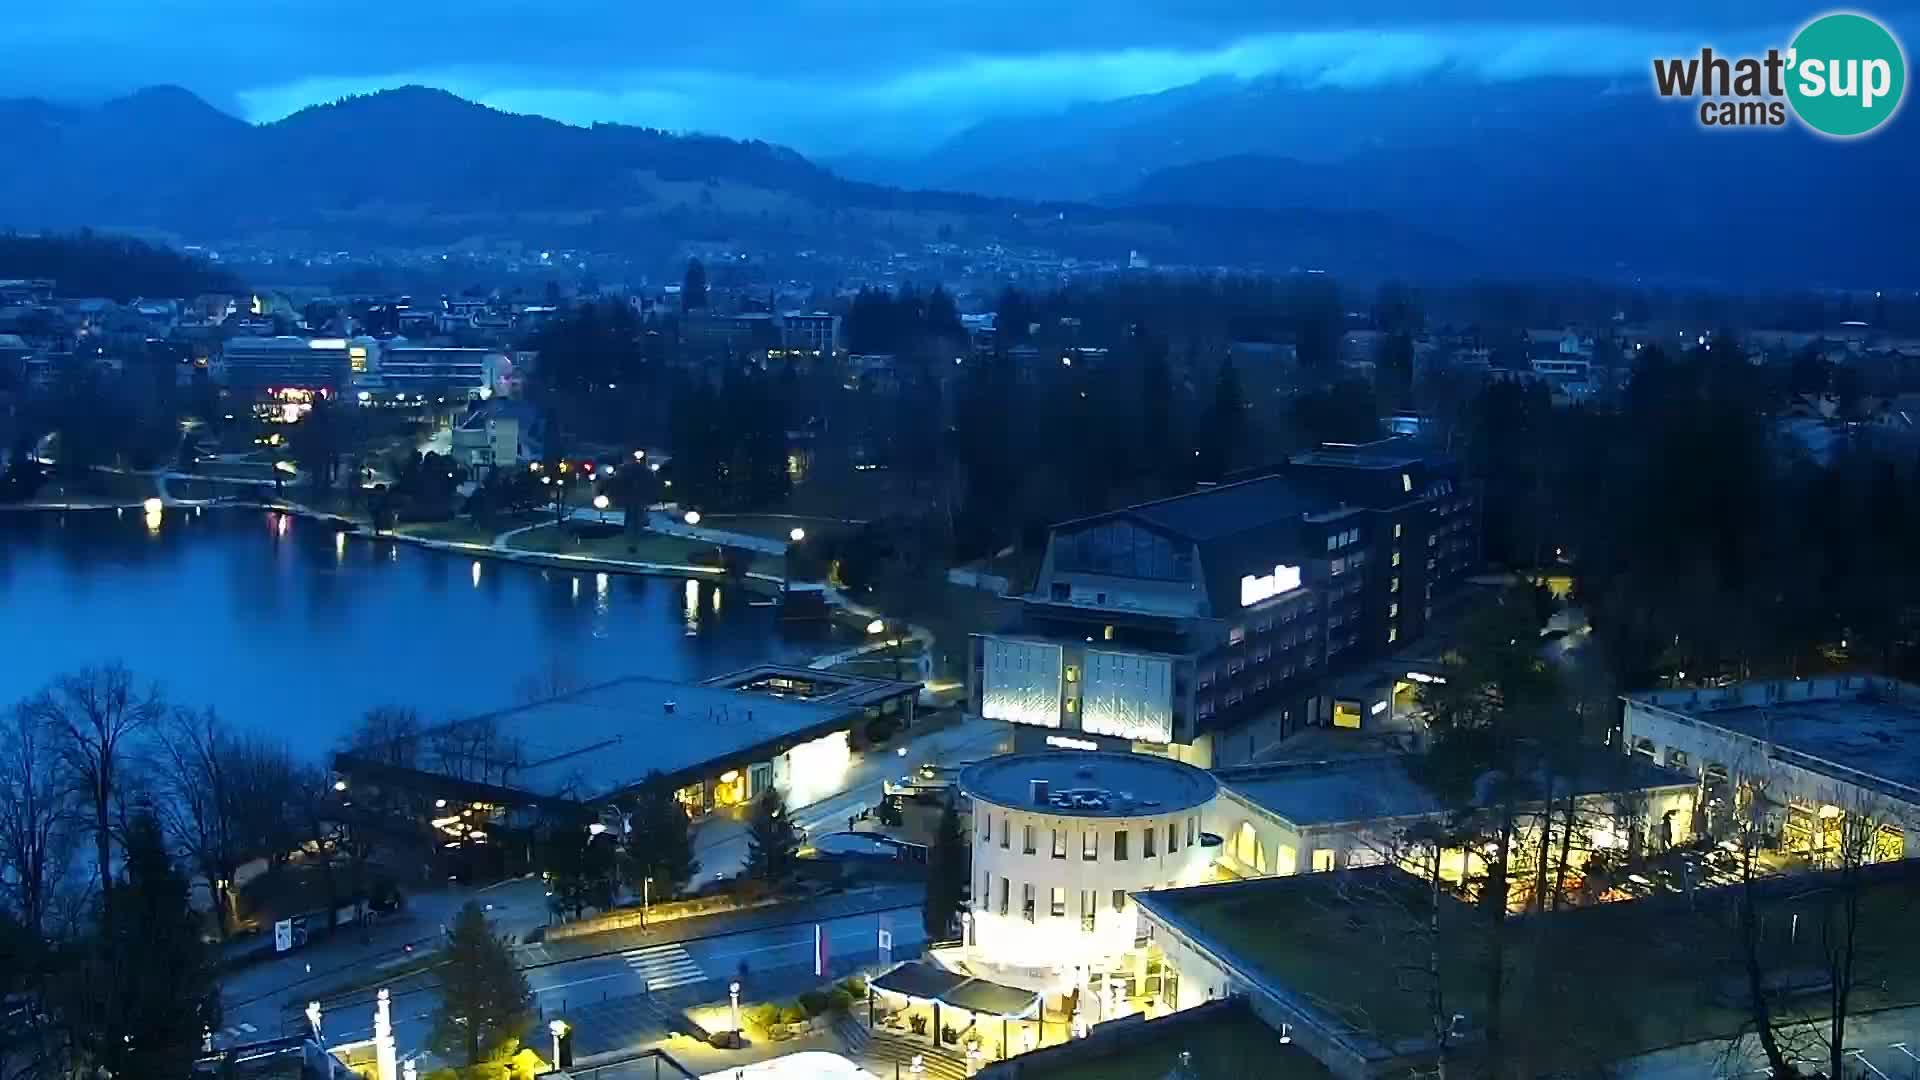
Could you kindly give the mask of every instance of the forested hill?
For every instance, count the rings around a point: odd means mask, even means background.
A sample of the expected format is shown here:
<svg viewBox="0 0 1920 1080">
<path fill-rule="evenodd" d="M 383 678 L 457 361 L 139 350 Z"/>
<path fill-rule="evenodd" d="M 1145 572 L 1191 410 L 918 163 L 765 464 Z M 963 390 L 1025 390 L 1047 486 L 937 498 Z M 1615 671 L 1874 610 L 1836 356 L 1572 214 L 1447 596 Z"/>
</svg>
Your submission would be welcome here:
<svg viewBox="0 0 1920 1080">
<path fill-rule="evenodd" d="M 1202 210 L 1159 206 L 1099 207 L 908 190 L 846 180 L 790 150 L 768 144 L 610 124 L 581 127 L 492 109 L 438 90 L 412 86 L 310 107 L 269 125 L 246 125 L 179 89 L 152 90 L 94 109 L 69 109 L 34 101 L 0 102 L 16 160 L 29 165 L 0 172 L 0 228 L 152 230 L 211 243 L 257 242 L 277 247 L 412 247 L 507 239 L 596 250 L 675 250 L 689 241 L 732 243 L 741 249 L 881 255 L 935 241 L 1043 249 L 1081 258 L 1124 261 L 1132 248 L 1146 251 L 1157 261 L 1271 267 L 1308 266 L 1401 273 L 1474 269 L 1464 246 L 1378 214 L 1287 210 Z"/>
<path fill-rule="evenodd" d="M 53 279 L 61 296 L 110 298 L 123 302 L 138 297 L 188 297 L 208 292 L 231 292 L 243 288 L 231 274 L 200 259 L 130 238 L 82 231 L 70 234 L 26 235 L 0 232 L 0 279 Z"/>
</svg>

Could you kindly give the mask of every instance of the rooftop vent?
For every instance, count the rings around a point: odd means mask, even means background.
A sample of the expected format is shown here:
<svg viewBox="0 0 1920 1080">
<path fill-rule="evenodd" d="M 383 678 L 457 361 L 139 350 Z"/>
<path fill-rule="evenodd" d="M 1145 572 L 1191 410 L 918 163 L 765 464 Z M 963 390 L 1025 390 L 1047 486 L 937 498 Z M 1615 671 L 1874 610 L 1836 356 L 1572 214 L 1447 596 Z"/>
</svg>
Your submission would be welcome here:
<svg viewBox="0 0 1920 1080">
<path fill-rule="evenodd" d="M 1032 804 L 1036 806 L 1046 806 L 1050 804 L 1049 791 L 1049 782 L 1045 779 L 1031 779 L 1030 784 Z"/>
</svg>

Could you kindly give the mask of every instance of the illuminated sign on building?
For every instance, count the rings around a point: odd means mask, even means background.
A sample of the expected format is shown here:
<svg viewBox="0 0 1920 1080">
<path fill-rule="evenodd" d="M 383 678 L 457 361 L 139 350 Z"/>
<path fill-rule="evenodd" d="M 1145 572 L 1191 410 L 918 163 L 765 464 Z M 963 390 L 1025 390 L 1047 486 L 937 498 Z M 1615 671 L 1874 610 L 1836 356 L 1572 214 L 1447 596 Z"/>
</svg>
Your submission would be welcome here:
<svg viewBox="0 0 1920 1080">
<path fill-rule="evenodd" d="M 1092 741 L 1059 735 L 1048 735 L 1045 739 L 1046 745 L 1064 749 L 1091 751 L 1098 750 L 1098 744 Z"/>
<path fill-rule="evenodd" d="M 1301 568 L 1281 565 L 1276 565 L 1270 574 L 1259 576 L 1247 575 L 1242 577 L 1240 583 L 1242 607 L 1248 607 L 1298 589 L 1302 585 Z"/>
</svg>

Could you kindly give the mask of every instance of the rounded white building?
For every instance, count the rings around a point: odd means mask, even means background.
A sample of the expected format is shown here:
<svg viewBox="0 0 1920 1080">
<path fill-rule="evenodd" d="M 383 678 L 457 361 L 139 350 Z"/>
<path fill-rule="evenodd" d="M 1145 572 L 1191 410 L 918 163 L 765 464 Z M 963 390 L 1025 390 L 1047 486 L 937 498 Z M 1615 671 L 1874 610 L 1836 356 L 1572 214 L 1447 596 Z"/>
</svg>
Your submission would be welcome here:
<svg viewBox="0 0 1920 1080">
<path fill-rule="evenodd" d="M 1097 752 L 1050 752 L 997 756 L 964 768 L 958 784 L 972 805 L 972 896 L 965 919 L 966 943 L 971 957 L 998 967 L 1085 973 L 1114 961 L 1135 946 L 1139 920 L 1127 893 L 1199 883 L 1219 850 L 1220 839 L 1202 832 L 1202 819 L 1219 788 L 1207 771 L 1169 759 L 1141 754 Z"/>
</svg>

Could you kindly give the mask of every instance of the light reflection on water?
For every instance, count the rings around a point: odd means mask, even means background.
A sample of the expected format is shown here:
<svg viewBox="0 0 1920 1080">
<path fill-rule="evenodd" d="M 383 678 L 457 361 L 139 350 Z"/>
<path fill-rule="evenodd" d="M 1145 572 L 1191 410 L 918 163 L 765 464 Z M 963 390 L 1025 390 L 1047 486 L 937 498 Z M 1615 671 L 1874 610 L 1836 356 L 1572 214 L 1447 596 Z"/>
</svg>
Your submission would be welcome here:
<svg viewBox="0 0 1920 1080">
<path fill-rule="evenodd" d="M 830 640 L 787 640 L 776 632 L 772 609 L 718 601 L 716 583 L 595 573 L 591 606 L 576 601 L 579 575 L 483 559 L 459 575 L 460 556 L 336 531 L 328 524 L 257 511 L 225 509 L 203 515 L 168 511 L 158 532 L 149 533 L 144 515 L 93 512 L 0 514 L 0 683 L 0 708 L 37 690 L 56 674 L 119 659 L 143 679 L 159 679 L 171 702 L 213 706 L 224 716 L 314 756 L 328 749 L 365 709 L 387 703 L 416 706 L 429 721 L 511 704 L 516 682 L 560 658 L 609 679 L 626 673 L 693 679 L 765 661 L 794 661 L 831 649 Z M 473 587 L 453 588 L 464 575 Z M 702 588 L 717 594 L 703 604 Z"/>
</svg>

